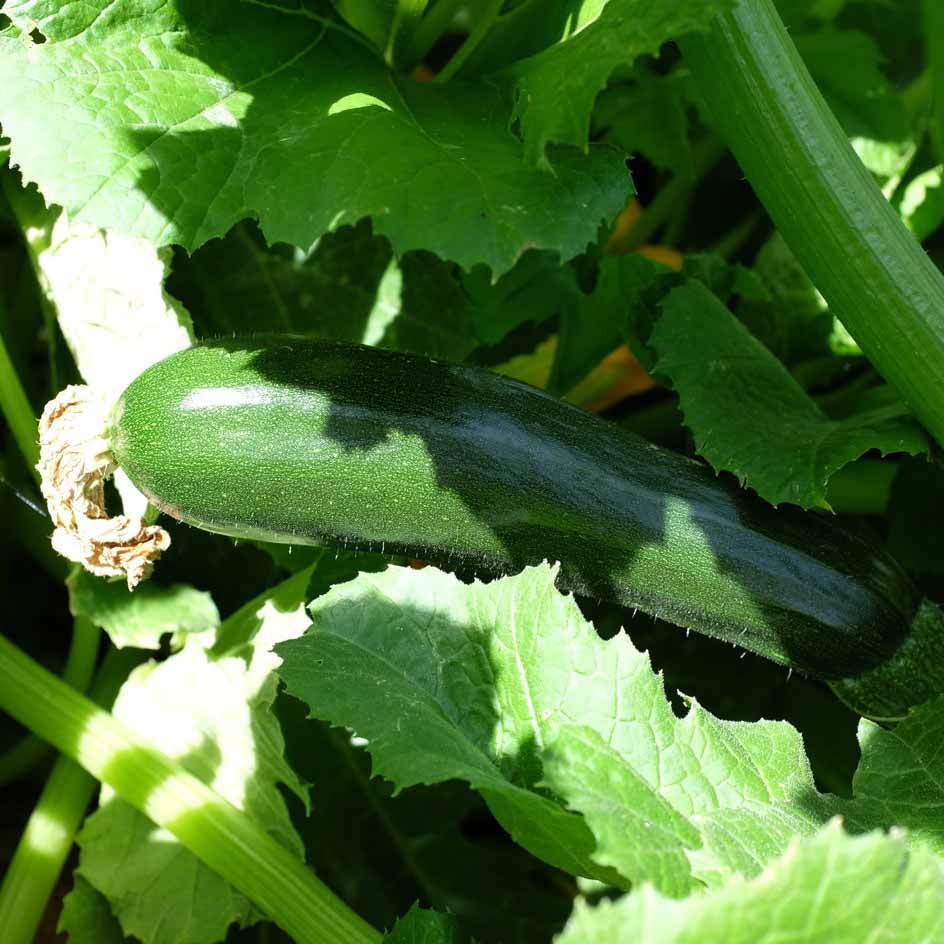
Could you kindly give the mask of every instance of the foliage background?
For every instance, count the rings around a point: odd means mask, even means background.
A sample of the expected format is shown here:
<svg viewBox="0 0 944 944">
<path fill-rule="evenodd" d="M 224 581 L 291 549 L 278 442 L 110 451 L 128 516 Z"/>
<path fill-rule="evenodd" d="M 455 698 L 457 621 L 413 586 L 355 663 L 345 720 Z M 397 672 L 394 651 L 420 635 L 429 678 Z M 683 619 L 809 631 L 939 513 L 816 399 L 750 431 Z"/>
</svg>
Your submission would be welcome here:
<svg viewBox="0 0 944 944">
<path fill-rule="evenodd" d="M 928 437 L 870 365 L 790 254 L 714 132 L 673 38 L 704 27 L 728 0 L 549 0 L 475 4 L 429 42 L 408 4 L 346 0 L 202 2 L 6 0 L 0 43 L 0 119 L 5 140 L 0 213 L 0 334 L 35 414 L 62 385 L 82 379 L 117 394 L 146 362 L 195 338 L 270 330 L 369 343 L 483 366 L 532 381 L 656 442 L 700 457 L 769 501 L 834 512 L 899 557 L 930 601 L 944 601 L 944 478 Z M 172 524 L 173 546 L 146 593 L 66 570 L 48 547 L 48 524 L 13 431 L 4 427 L 0 612 L 5 633 L 47 666 L 62 669 L 75 615 L 103 627 L 113 643 L 149 651 L 121 692 L 114 711 L 280 837 L 358 912 L 396 940 L 514 942 L 765 940 L 779 932 L 799 941 L 934 940 L 941 935 L 944 701 L 930 701 L 892 731 L 857 717 L 827 688 L 755 657 L 619 608 L 560 595 L 546 566 L 490 584 L 386 564 L 375 556 L 238 543 Z M 943 136 L 930 91 L 938 74 L 917 2 L 782 0 L 777 4 L 806 63 L 864 162 L 935 262 L 941 258 Z M 39 940 L 55 940 L 55 925 L 77 944 L 137 939 L 149 944 L 279 941 L 281 932 L 174 840 L 106 791 L 86 821 Z M 0 858 L 9 857 L 47 770 L 42 765 L 4 789 Z M 21 734 L 4 720 L 6 743 Z"/>
</svg>

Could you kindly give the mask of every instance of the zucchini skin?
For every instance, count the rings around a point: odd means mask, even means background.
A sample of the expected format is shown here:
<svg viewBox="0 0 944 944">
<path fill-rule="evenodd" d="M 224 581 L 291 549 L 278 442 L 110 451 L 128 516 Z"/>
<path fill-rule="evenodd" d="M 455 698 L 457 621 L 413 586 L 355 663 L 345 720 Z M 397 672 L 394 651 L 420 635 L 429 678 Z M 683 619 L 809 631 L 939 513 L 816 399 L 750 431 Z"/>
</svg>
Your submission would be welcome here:
<svg viewBox="0 0 944 944">
<path fill-rule="evenodd" d="M 298 544 L 328 544 L 380 550 L 490 574 L 510 573 L 547 559 L 561 562 L 560 583 L 575 592 L 609 600 L 725 640 L 812 675 L 834 679 L 855 675 L 885 660 L 902 641 L 918 603 L 916 591 L 896 562 L 826 517 L 789 508 L 778 509 L 716 477 L 708 467 L 657 447 L 527 385 L 485 371 L 383 350 L 321 341 L 267 338 L 206 342 L 171 356 L 144 371 L 125 390 L 112 416 L 111 443 L 116 460 L 139 489 L 163 512 L 204 529 L 240 538 Z"/>
</svg>

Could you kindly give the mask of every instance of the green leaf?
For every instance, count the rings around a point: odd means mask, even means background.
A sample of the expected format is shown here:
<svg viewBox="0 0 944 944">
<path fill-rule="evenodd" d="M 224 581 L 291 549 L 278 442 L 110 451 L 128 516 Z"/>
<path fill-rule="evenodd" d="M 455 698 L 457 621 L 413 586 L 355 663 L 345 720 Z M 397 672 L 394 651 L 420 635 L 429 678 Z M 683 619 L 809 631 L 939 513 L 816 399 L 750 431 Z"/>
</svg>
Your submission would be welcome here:
<svg viewBox="0 0 944 944">
<path fill-rule="evenodd" d="M 701 845 L 700 833 L 666 800 L 652 789 L 593 728 L 574 726 L 563 729 L 544 755 L 544 782 L 584 815 L 597 840 L 596 859 L 604 864 L 612 866 L 632 880 L 648 880 L 670 895 L 682 896 L 694 887 L 685 854 Z M 640 835 L 648 838 L 640 843 Z"/>
<path fill-rule="evenodd" d="M 920 426 L 895 403 L 837 421 L 828 418 L 784 368 L 702 284 L 690 282 L 673 290 L 662 302 L 661 314 L 648 339 L 658 356 L 656 370 L 670 378 L 679 396 L 686 424 L 693 432 L 697 451 L 717 469 L 731 472 L 774 505 L 788 501 L 806 508 L 827 507 L 826 486 L 830 477 L 839 469 L 869 451 L 916 454 L 928 452 L 928 441 Z"/>
<path fill-rule="evenodd" d="M 940 537 L 944 530 L 944 467 L 938 462 L 916 459 L 903 462 L 893 483 L 888 514 L 890 522 L 889 531 L 889 547 L 896 558 L 911 572 L 919 575 L 944 576 L 944 549 Z"/>
<path fill-rule="evenodd" d="M 487 584 L 465 584 L 430 567 L 420 572 L 395 568 L 336 587 L 310 606 L 314 625 L 308 634 L 277 647 L 288 691 L 305 702 L 314 716 L 350 729 L 366 741 L 375 773 L 392 782 L 396 790 L 458 778 L 472 784 L 516 841 L 548 862 L 619 885 L 648 881 L 667 894 L 682 895 L 702 884 L 719 888 L 734 875 L 755 877 L 799 835 L 808 835 L 838 812 L 858 831 L 908 823 L 913 846 L 939 853 L 944 839 L 941 814 L 944 755 L 936 747 L 944 715 L 944 698 L 928 703 L 890 734 L 866 721 L 860 731 L 863 758 L 851 800 L 817 793 L 798 732 L 785 722 L 731 722 L 718 719 L 693 702 L 684 718 L 676 717 L 646 655 L 635 650 L 624 634 L 604 643 L 571 600 L 553 589 L 554 570 L 545 565 Z M 594 836 L 590 847 L 574 820 Z M 584 815 L 584 821 L 565 813 L 561 804 Z"/>
<path fill-rule="evenodd" d="M 395 261 L 388 240 L 373 234 L 369 220 L 353 226 L 345 226 L 322 237 L 308 256 L 287 246 L 266 247 L 256 225 L 239 223 L 223 239 L 210 241 L 192 255 L 178 254 L 168 288 L 188 306 L 200 336 L 267 331 L 286 332 L 375 345 L 461 361 L 474 344 L 465 297 L 454 268 L 427 252 L 412 252 Z"/>
<path fill-rule="evenodd" d="M 401 293 L 377 343 L 383 347 L 461 362 L 475 345 L 464 295 L 457 281 L 453 278 L 452 267 L 428 252 L 419 251 L 404 255 L 399 264 L 399 278 L 402 284 Z"/>
<path fill-rule="evenodd" d="M 944 873 L 929 853 L 910 851 L 901 837 L 875 834 L 859 838 L 845 836 L 836 822 L 813 837 L 793 843 L 789 851 L 761 876 L 749 882 L 735 880 L 713 894 L 692 896 L 682 901 L 669 900 L 647 886 L 613 903 L 605 902 L 595 908 L 580 904 L 563 934 L 557 939 L 560 944 L 739 944 L 773 944 L 789 940 L 793 944 L 860 944 L 865 941 L 894 941 L 898 944 L 919 944 L 936 940 L 944 933 L 944 913 L 939 906 L 944 892 Z"/>
<path fill-rule="evenodd" d="M 775 231 L 758 252 L 754 262 L 753 271 L 762 281 L 769 293 L 769 301 L 756 300 L 741 304 L 737 310 L 738 318 L 744 322 L 753 334 L 784 362 L 791 363 L 799 359 L 828 353 L 829 341 L 835 320 L 829 312 L 828 304 L 815 287 L 779 233 Z"/>
<path fill-rule="evenodd" d="M 631 315 L 642 303 L 646 291 L 669 269 L 636 253 L 623 256 L 607 256 L 601 260 L 596 286 L 591 294 L 576 294 L 564 303 L 561 320 L 560 338 L 548 385 L 549 391 L 558 395 L 568 392 L 620 343 L 624 327 Z"/>
<path fill-rule="evenodd" d="M 187 585 L 160 586 L 151 582 L 144 583 L 132 593 L 123 581 L 110 581 L 93 575 L 82 569 L 75 569 L 67 581 L 70 595 L 70 607 L 74 616 L 83 616 L 106 631 L 114 646 L 158 650 L 165 634 L 177 637 L 193 633 L 204 633 L 216 628 L 220 621 L 217 609 L 210 595 Z"/>
<path fill-rule="evenodd" d="M 944 610 L 928 599 L 923 599 L 913 616 L 905 638 L 890 658 L 864 673 L 831 682 L 830 686 L 836 695 L 854 710 L 868 717 L 886 722 L 900 720 L 917 706 L 944 692 Z"/>
<path fill-rule="evenodd" d="M 274 643 L 301 633 L 309 623 L 302 602 L 310 574 L 304 571 L 236 614 L 222 629 L 216 645 L 204 636 L 190 636 L 182 649 L 162 663 L 151 662 L 136 669 L 122 687 L 113 714 L 251 816 L 284 845 L 302 858 L 303 845 L 291 823 L 280 783 L 307 804 L 307 791 L 284 759 L 284 739 L 271 709 L 278 683 L 272 670 L 279 660 L 270 650 Z M 181 845 L 168 831 L 160 829 L 109 790 L 103 790 L 99 810 L 87 819 L 78 839 L 81 850 L 79 872 L 93 887 L 106 896 L 125 933 L 149 944 L 211 944 L 222 939 L 231 923 L 246 927 L 262 917 L 251 903 Z"/>
<path fill-rule="evenodd" d="M 347 33 L 305 14 L 256 3 L 241 3 L 237 17 L 230 2 L 181 0 L 142 9 L 136 0 L 97 0 L 75 11 L 63 11 L 44 22 L 48 40 L 39 46 L 8 32 L 0 36 L 0 120 L 12 143 L 12 158 L 49 201 L 65 206 L 75 220 L 143 236 L 159 246 L 176 241 L 191 251 L 247 216 L 256 216 L 266 238 L 308 249 L 322 233 L 370 215 L 376 232 L 389 237 L 397 254 L 424 248 L 468 268 L 481 263 L 501 274 L 527 248 L 544 248 L 570 259 L 595 239 L 600 221 L 612 219 L 624 205 L 630 186 L 620 153 L 605 147 L 555 154 L 556 175 L 539 174 L 521 162 L 522 148 L 507 128 L 508 92 L 497 83 L 450 83 L 447 89 L 391 74 L 375 54 Z"/>
<path fill-rule="evenodd" d="M 881 71 L 882 56 L 877 44 L 871 36 L 857 31 L 842 31 L 828 25 L 814 33 L 792 37 L 818 86 L 850 138 L 865 138 L 882 141 L 900 141 L 908 137 L 908 123 L 903 103 L 894 86 Z"/>
<path fill-rule="evenodd" d="M 858 345 L 841 323 L 832 315 L 827 304 L 779 233 L 775 231 L 757 253 L 751 275 L 760 280 L 767 292 L 767 298 L 744 297 L 737 309 L 737 316 L 762 343 L 783 362 L 790 364 L 832 353 L 838 355 L 862 355 Z"/>
<path fill-rule="evenodd" d="M 268 248 L 257 226 L 249 221 L 237 224 L 221 239 L 210 240 L 191 255 L 181 252 L 176 255 L 167 289 L 184 302 L 193 317 L 198 337 L 266 331 L 301 333 L 341 340 L 361 342 L 376 307 L 394 310 L 399 300 L 399 291 L 387 292 L 382 285 L 393 258 L 389 241 L 373 234 L 368 219 L 353 226 L 343 226 L 320 238 L 310 255 L 281 244 Z"/>
<path fill-rule="evenodd" d="M 739 296 L 752 301 L 762 301 L 769 300 L 770 294 L 759 275 L 739 264 L 731 264 L 722 256 L 713 252 L 687 253 L 683 260 L 683 274 L 689 278 L 699 280 L 715 295 L 722 301 L 727 301 L 734 296 Z"/>
<path fill-rule="evenodd" d="M 113 402 L 141 371 L 164 357 L 189 346 L 193 340 L 192 324 L 186 310 L 164 291 L 170 251 L 157 251 L 148 241 L 70 221 L 65 213 L 43 210 L 31 219 L 21 219 L 44 293 L 55 310 L 59 326 L 85 382 Z"/>
<path fill-rule="evenodd" d="M 424 909 L 414 906 L 406 916 L 398 921 L 392 930 L 385 935 L 383 940 L 389 944 L 467 944 L 469 938 L 460 932 L 456 921 L 452 916 Z"/>
<path fill-rule="evenodd" d="M 787 26 L 791 31 L 807 25 L 809 20 L 833 20 L 848 3 L 848 0 L 776 0 L 777 11 Z"/>
<path fill-rule="evenodd" d="M 911 179 L 903 191 L 899 205 L 899 211 L 906 225 L 921 243 L 939 229 L 944 220 L 944 165 L 938 165 Z"/>
<path fill-rule="evenodd" d="M 320 631 L 276 648 L 285 663 L 279 671 L 290 692 L 308 703 L 315 716 L 351 728 L 369 741 L 375 772 L 392 781 L 397 788 L 463 779 L 482 793 L 496 817 L 520 844 L 541 858 L 572 873 L 620 881 L 612 871 L 595 865 L 590 857 L 594 840 L 582 820 L 536 789 L 541 770 L 536 754 L 543 733 L 531 701 L 531 683 L 523 671 L 503 669 L 497 692 L 492 690 L 498 665 L 491 662 L 493 647 L 503 647 L 514 659 L 521 657 L 515 621 L 502 620 L 498 625 L 501 637 L 489 638 L 497 611 L 544 612 L 552 627 L 579 619 L 574 602 L 548 590 L 554 580 L 546 567 L 528 571 L 517 581 L 497 581 L 483 594 L 481 584 L 467 588 L 455 578 L 431 567 L 420 572 L 392 567 L 380 574 L 364 576 L 335 588 L 311 604 L 311 615 Z M 537 627 L 531 618 L 523 644 L 538 646 Z M 505 710 L 500 733 L 491 729 Z"/>
<path fill-rule="evenodd" d="M 93 888 L 81 875 L 75 875 L 73 888 L 64 898 L 57 929 L 60 934 L 67 933 L 70 944 L 124 944 L 125 938 L 118 923 L 109 907 L 107 899 Z"/>
<path fill-rule="evenodd" d="M 417 786 L 392 797 L 393 788 L 387 781 L 370 777 L 370 757 L 350 732 L 306 719 L 303 704 L 285 696 L 276 703 L 286 740 L 288 759 L 300 776 L 311 782 L 312 814 L 299 824 L 313 869 L 358 913 L 376 927 L 388 927 L 416 901 L 453 915 L 480 941 L 512 940 L 521 944 L 545 944 L 560 930 L 572 906 L 567 877 L 543 865 L 501 833 L 480 797 L 458 781 L 429 787 Z"/>
<path fill-rule="evenodd" d="M 527 161 L 532 165 L 547 168 L 553 163 L 558 174 L 557 159 L 547 154 L 548 145 L 554 141 L 585 148 L 590 128 L 590 117 L 596 97 L 616 68 L 631 63 L 641 55 L 657 53 L 663 43 L 684 34 L 705 29 L 712 18 L 731 5 L 730 0 L 668 0 L 655 4 L 647 0 L 611 0 L 590 6 L 594 12 L 583 27 L 556 44 L 509 67 L 507 74 L 516 82 L 517 98 L 515 117 L 520 123 Z"/>
<path fill-rule="evenodd" d="M 687 103 L 685 99 L 685 82 L 678 74 L 658 75 L 641 69 L 636 72 L 635 82 L 614 84 L 599 95 L 594 106 L 593 127 L 605 131 L 606 140 L 617 144 L 628 154 L 641 154 L 658 168 L 676 174 L 692 176 L 692 160 L 688 132 Z"/>
<path fill-rule="evenodd" d="M 907 829 L 909 842 L 944 858 L 944 756 L 940 747 L 944 741 L 944 696 L 939 696 L 914 710 L 912 714 L 890 730 L 864 718 L 858 727 L 862 758 L 853 782 L 855 801 L 846 808 L 846 815 L 853 826 L 866 829 L 894 824 Z M 939 615 L 937 629 L 939 633 L 944 629 L 944 619 Z"/>
<path fill-rule="evenodd" d="M 686 698 L 677 693 L 684 692 L 714 715 L 728 720 L 753 721 L 759 718 L 786 720 L 801 733 L 816 783 L 827 792 L 851 796 L 851 783 L 860 755 L 855 735 L 859 719 L 821 682 L 784 671 L 782 667 L 698 633 L 667 633 L 665 625 L 638 614 L 626 625 L 635 646 L 648 652 L 654 669 L 662 674 L 666 691 L 677 715 L 686 711 Z M 625 611 L 607 608 L 594 614 L 594 623 L 602 633 L 626 620 Z"/>
<path fill-rule="evenodd" d="M 882 141 L 865 137 L 850 139 L 853 148 L 865 166 L 878 178 L 884 187 L 896 187 L 901 178 L 905 175 L 915 155 L 915 142 L 908 138 L 895 141 Z"/>
<path fill-rule="evenodd" d="M 476 338 L 484 345 L 496 345 L 513 329 L 526 322 L 541 323 L 559 311 L 571 299 L 579 295 L 575 272 L 571 266 L 561 266 L 559 259 L 553 253 L 530 251 L 521 256 L 513 268 L 494 282 L 487 268 L 479 267 L 462 276 L 463 287 L 469 299 L 469 312 Z"/>
<path fill-rule="evenodd" d="M 279 670 L 290 692 L 305 701 L 314 716 L 352 729 L 367 741 L 375 772 L 399 788 L 460 778 L 478 789 L 513 838 L 536 855 L 578 874 L 602 876 L 613 885 L 646 878 L 674 895 L 737 870 L 760 871 L 766 858 L 780 852 L 794 830 L 811 830 L 817 820 L 808 805 L 818 802 L 798 732 L 782 723 L 739 724 L 719 721 L 695 705 L 683 720 L 674 715 L 647 657 L 634 649 L 625 635 L 604 643 L 582 617 L 574 601 L 553 589 L 554 571 L 545 565 L 486 585 L 467 585 L 430 567 L 418 572 L 396 568 L 339 586 L 312 604 L 313 631 L 277 648 L 285 662 Z M 746 811 L 762 825 L 781 828 L 745 835 L 745 846 L 727 848 L 723 822 Z M 563 811 L 556 796 L 584 812 L 597 840 L 588 846 L 585 822 Z"/>
<path fill-rule="evenodd" d="M 944 161 L 944 9 L 934 0 L 921 0 L 922 19 L 921 24 L 925 44 L 931 90 L 932 108 L 930 130 L 938 161 Z"/>
<path fill-rule="evenodd" d="M 496 72 L 514 61 L 527 57 L 572 35 L 598 14 L 600 7 L 609 0 L 516 0 L 512 4 L 505 3 L 499 16 L 494 20 L 482 40 L 467 58 L 462 70 L 462 75 L 481 75 Z"/>
</svg>

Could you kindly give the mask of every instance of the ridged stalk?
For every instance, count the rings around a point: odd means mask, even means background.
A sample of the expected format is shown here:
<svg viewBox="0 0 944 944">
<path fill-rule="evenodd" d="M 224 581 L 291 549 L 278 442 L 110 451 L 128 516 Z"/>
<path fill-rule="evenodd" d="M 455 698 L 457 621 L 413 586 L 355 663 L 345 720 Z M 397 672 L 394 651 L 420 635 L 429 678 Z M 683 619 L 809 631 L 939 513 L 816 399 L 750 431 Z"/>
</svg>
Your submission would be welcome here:
<svg viewBox="0 0 944 944">
<path fill-rule="evenodd" d="M 940 443 L 944 444 L 944 278 L 902 223 L 853 149 L 804 65 L 771 0 L 738 0 L 730 13 L 717 17 L 707 32 L 685 38 L 680 44 L 698 89 L 710 111 L 718 133 L 725 139 L 769 214 L 805 270 L 868 357 Z"/>
<path fill-rule="evenodd" d="M 3 944 L 30 944 L 71 849 L 77 832 L 98 784 L 86 771 L 63 755 L 55 763 L 23 833 L 0 886 L 0 927 L 4 930 Z M 96 704 L 110 706 L 128 673 L 141 656 L 130 650 L 123 652 L 112 649 L 97 679 L 91 695 Z"/>
<path fill-rule="evenodd" d="M 254 903 L 299 944 L 377 944 L 382 937 L 334 895 L 309 869 L 246 815 L 121 723 L 36 663 L 0 635 L 0 707 L 73 760 L 100 781 L 111 786 L 120 797 L 178 838 L 182 844 Z"/>
<path fill-rule="evenodd" d="M 101 630 L 84 617 L 80 616 L 74 619 L 71 643 L 62 677 L 65 683 L 80 692 L 84 692 L 92 679 L 101 638 Z M 44 741 L 30 733 L 25 735 L 12 747 L 0 755 L 0 787 L 23 776 L 47 758 L 52 752 Z"/>
</svg>

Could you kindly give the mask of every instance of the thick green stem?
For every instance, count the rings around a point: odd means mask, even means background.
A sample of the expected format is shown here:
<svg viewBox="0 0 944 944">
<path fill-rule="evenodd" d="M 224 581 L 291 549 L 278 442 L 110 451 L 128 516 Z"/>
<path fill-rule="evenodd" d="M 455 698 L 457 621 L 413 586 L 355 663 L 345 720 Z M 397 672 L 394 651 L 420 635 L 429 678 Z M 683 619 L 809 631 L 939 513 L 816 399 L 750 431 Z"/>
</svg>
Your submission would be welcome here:
<svg viewBox="0 0 944 944">
<path fill-rule="evenodd" d="M 23 833 L 0 887 L 0 926 L 4 931 L 4 944 L 30 944 L 67 858 L 87 808 L 98 784 L 96 780 L 68 758 L 60 756 L 56 762 Z M 131 668 L 140 657 L 136 652 L 111 650 L 91 694 L 96 703 L 110 705 Z"/>
<path fill-rule="evenodd" d="M 80 692 L 85 691 L 92 679 L 102 631 L 85 617 L 77 617 L 74 622 L 71 644 L 62 677 L 66 684 Z M 20 778 L 51 755 L 51 747 L 31 732 L 22 737 L 15 745 L 0 756 L 0 786 Z"/>
<path fill-rule="evenodd" d="M 300 944 L 376 944 L 381 936 L 346 906 L 297 859 L 246 815 L 106 712 L 50 674 L 4 638 L 0 636 L 0 707 L 115 790 L 117 795 L 177 837 L 180 842 L 246 896 Z"/>
<path fill-rule="evenodd" d="M 785 240 L 824 297 L 882 375 L 899 391 L 908 406 L 942 444 L 944 440 L 944 278 L 902 223 L 854 151 L 809 74 L 786 31 L 771 0 L 738 0 L 731 12 L 717 18 L 706 33 L 682 39 L 683 52 L 719 133 L 724 137 Z"/>
</svg>

